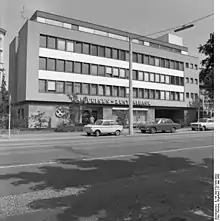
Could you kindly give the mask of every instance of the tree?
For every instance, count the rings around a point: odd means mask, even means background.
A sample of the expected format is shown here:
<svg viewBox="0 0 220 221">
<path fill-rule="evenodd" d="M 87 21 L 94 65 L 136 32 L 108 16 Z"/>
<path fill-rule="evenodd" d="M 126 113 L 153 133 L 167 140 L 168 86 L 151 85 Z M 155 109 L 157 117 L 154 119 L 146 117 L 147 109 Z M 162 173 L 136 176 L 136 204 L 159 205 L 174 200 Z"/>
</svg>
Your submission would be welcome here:
<svg viewBox="0 0 220 221">
<path fill-rule="evenodd" d="M 49 120 L 48 119 L 45 115 L 45 112 L 42 112 L 38 110 L 36 113 L 31 115 L 30 119 L 33 123 L 34 128 L 44 128 L 48 127 Z"/>
<path fill-rule="evenodd" d="M 200 75 L 200 79 L 203 84 L 203 87 L 208 93 L 209 98 L 213 100 L 214 98 L 214 33 L 212 33 L 211 32 L 210 37 L 206 43 L 207 44 L 201 45 L 199 47 L 199 52 L 205 55 L 207 57 L 201 61 L 202 68 L 201 69 Z"/>
</svg>

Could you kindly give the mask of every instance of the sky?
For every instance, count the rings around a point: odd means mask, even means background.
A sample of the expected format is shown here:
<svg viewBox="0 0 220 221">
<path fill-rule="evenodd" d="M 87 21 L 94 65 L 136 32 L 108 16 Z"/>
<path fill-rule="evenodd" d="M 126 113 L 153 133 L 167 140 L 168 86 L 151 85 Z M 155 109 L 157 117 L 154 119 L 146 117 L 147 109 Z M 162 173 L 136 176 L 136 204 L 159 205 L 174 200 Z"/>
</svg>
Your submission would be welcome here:
<svg viewBox="0 0 220 221">
<path fill-rule="evenodd" d="M 198 18 L 205 16 L 214 12 L 214 0 L 137 0 L 133 1 L 129 0 L 0 0 L 0 27 L 4 28 L 7 32 L 5 39 L 4 51 L 4 58 L 6 73 L 8 72 L 9 56 L 8 52 L 10 43 L 14 37 L 18 34 L 19 29 L 24 25 L 25 21 L 21 13 L 23 7 L 24 5 L 24 11 L 23 16 L 28 19 L 33 14 L 35 10 L 40 10 L 57 14 L 106 26 L 143 35 L 150 34 L 162 30 L 182 25 Z M 214 18 L 213 16 L 195 24 L 195 27 L 178 33 L 179 36 L 183 37 L 184 46 L 188 46 L 190 55 L 197 56 L 201 59 L 203 58 L 198 52 L 198 46 L 205 43 L 208 39 L 210 33 L 214 31 Z M 151 37 L 156 37 L 159 35 L 155 35 Z"/>
</svg>

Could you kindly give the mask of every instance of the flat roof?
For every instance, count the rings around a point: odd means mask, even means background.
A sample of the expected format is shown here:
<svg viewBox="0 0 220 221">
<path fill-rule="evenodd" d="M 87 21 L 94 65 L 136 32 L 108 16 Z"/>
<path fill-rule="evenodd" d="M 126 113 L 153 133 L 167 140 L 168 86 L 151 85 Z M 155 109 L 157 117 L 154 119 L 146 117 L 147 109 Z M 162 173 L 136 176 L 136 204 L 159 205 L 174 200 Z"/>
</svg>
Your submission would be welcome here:
<svg viewBox="0 0 220 221">
<path fill-rule="evenodd" d="M 108 27 L 87 22 L 63 16 L 50 13 L 37 10 L 35 12 L 30 19 L 31 20 L 35 20 L 37 16 L 38 17 L 41 17 L 67 23 L 73 24 L 81 26 L 88 28 L 95 29 L 106 32 L 111 32 L 112 34 L 121 35 L 127 37 L 129 37 L 133 39 L 137 39 L 146 41 L 152 43 L 158 44 L 176 49 L 182 50 L 184 51 L 188 51 L 188 48 L 186 47 L 173 44 L 169 43 L 156 39 L 151 38 L 136 34 Z"/>
</svg>

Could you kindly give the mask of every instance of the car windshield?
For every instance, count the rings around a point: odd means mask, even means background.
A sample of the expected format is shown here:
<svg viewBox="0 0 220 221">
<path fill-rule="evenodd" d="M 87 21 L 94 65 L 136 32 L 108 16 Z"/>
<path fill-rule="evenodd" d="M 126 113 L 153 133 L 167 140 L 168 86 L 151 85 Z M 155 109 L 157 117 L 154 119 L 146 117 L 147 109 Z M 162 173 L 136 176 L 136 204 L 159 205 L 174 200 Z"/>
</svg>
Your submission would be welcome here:
<svg viewBox="0 0 220 221">
<path fill-rule="evenodd" d="M 156 119 L 155 120 L 156 125 L 157 124 L 162 120 L 158 118 Z"/>
<path fill-rule="evenodd" d="M 102 125 L 103 121 L 101 120 L 97 120 L 95 123 L 95 125 Z"/>
<path fill-rule="evenodd" d="M 199 122 L 207 122 L 207 119 L 205 118 L 201 118 L 200 117 Z"/>
</svg>

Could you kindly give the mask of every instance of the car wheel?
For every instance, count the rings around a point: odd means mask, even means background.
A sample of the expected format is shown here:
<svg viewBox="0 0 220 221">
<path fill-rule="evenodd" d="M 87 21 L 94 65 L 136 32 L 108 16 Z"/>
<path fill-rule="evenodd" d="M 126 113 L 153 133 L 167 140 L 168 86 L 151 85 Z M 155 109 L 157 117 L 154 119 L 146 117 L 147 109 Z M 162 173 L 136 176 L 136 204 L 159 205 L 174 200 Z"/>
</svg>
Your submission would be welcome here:
<svg viewBox="0 0 220 221">
<path fill-rule="evenodd" d="M 156 128 L 151 128 L 151 134 L 154 134 L 156 132 Z"/>
<path fill-rule="evenodd" d="M 141 130 L 142 133 L 146 133 L 146 131 L 145 130 Z"/>
<path fill-rule="evenodd" d="M 202 131 L 206 131 L 206 127 L 204 125 L 202 128 Z"/>
<path fill-rule="evenodd" d="M 120 135 L 120 131 L 118 129 L 115 133 L 116 136 L 119 136 Z"/>
<path fill-rule="evenodd" d="M 91 133 L 87 133 L 87 136 L 91 136 Z"/>
<path fill-rule="evenodd" d="M 195 132 L 195 128 L 191 128 L 193 132 L 194 130 Z"/>
<path fill-rule="evenodd" d="M 95 131 L 95 135 L 96 137 L 100 136 L 100 131 L 98 130 Z"/>
<path fill-rule="evenodd" d="M 171 130 L 171 133 L 175 133 L 176 132 L 176 128 L 174 126 Z"/>
</svg>

